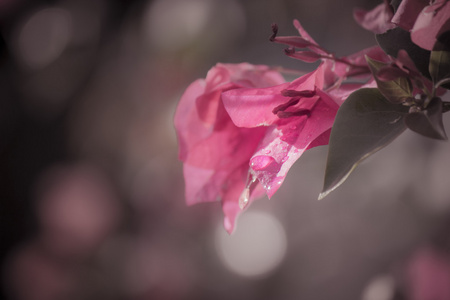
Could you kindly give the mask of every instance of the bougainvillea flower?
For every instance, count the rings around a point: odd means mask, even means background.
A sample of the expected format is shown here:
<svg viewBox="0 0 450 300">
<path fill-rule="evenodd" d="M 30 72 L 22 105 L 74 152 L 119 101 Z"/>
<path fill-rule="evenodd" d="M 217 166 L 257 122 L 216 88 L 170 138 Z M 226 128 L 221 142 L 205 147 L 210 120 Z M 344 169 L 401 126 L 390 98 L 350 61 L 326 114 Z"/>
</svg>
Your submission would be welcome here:
<svg viewBox="0 0 450 300">
<path fill-rule="evenodd" d="M 384 0 L 385 1 L 370 11 L 358 9 L 354 10 L 354 19 L 364 28 L 378 34 L 398 26 L 411 32 L 411 40 L 419 46 L 427 50 L 432 50 L 437 40 L 441 34 L 450 30 L 450 1 L 446 0 L 437 0 L 433 1 L 425 0 L 402 0 L 394 15 L 388 1 Z"/>
<path fill-rule="evenodd" d="M 383 33 L 390 29 L 394 28 L 396 24 L 390 23 L 393 16 L 392 8 L 387 0 L 383 0 L 385 1 L 381 4 L 380 4 L 373 9 L 369 11 L 364 10 L 359 8 L 356 8 L 353 13 L 355 20 L 364 28 L 377 34 Z"/>
<path fill-rule="evenodd" d="M 228 233 L 233 230 L 236 217 L 247 204 L 266 193 L 269 198 L 273 196 L 284 180 L 290 168 L 304 151 L 313 147 L 327 144 L 334 119 L 340 105 L 356 89 L 375 85 L 366 61 L 365 55 L 384 62 L 387 57 L 379 47 L 369 48 L 344 58 L 338 58 L 332 53 L 319 46 L 302 27 L 296 19 L 293 23 L 301 37 L 277 37 L 277 26 L 273 27 L 272 41 L 290 46 L 292 57 L 301 56 L 302 60 L 322 59 L 322 63 L 316 70 L 290 82 L 285 82 L 281 75 L 265 66 L 218 64 L 208 72 L 206 79 L 200 79 L 191 84 L 182 97 L 176 112 L 175 121 L 180 151 L 179 157 L 184 163 L 184 173 L 186 185 L 186 202 L 190 204 L 220 200 L 225 216 L 224 224 Z M 358 78 L 358 83 L 350 83 L 343 81 L 349 77 Z M 295 47 L 304 47 L 304 51 L 296 51 Z M 307 53 L 307 59 L 301 55 Z"/>
<path fill-rule="evenodd" d="M 428 246 L 422 248 L 415 252 L 409 260 L 405 270 L 406 276 L 405 280 L 411 300 L 429 300 L 434 299 L 439 300 L 450 299 L 450 258 L 447 252 L 433 247 Z"/>
<path fill-rule="evenodd" d="M 428 50 L 432 50 L 439 36 L 445 32 L 450 31 L 450 1 L 446 0 L 437 0 L 422 10 L 418 16 L 411 31 L 411 38 L 414 43 L 423 48 Z"/>
<path fill-rule="evenodd" d="M 276 192 L 284 180 L 290 168 L 306 149 L 328 143 L 329 133 L 339 106 L 328 94 L 322 91 L 324 80 L 324 68 L 322 64 L 318 69 L 295 80 L 291 83 L 263 89 L 257 89 L 251 88 L 226 91 L 222 96 L 225 107 L 234 123 L 239 127 L 258 128 L 262 126 L 269 126 L 263 139 L 250 159 L 251 175 L 257 178 L 264 188 L 269 198 Z"/>
<path fill-rule="evenodd" d="M 430 0 L 402 0 L 395 13 L 392 18 L 391 22 L 406 30 L 410 31 L 412 29 L 417 18 L 425 6 L 429 5 Z"/>
<path fill-rule="evenodd" d="M 223 91 L 245 88 L 262 88 L 283 83 L 284 79 L 279 73 L 270 69 L 266 66 L 257 66 L 244 63 L 240 64 L 218 64 L 209 71 L 205 79 L 199 79 L 191 84 L 182 96 L 176 111 L 174 121 L 179 144 L 179 156 L 183 163 L 186 200 L 188 205 L 202 202 L 221 201 L 225 217 L 225 227 L 228 232 L 232 232 L 235 219 L 240 210 L 238 203 L 239 197 L 246 184 L 250 158 L 266 132 L 266 127 L 250 128 L 237 127 L 231 120 L 223 105 L 221 95 Z M 251 200 L 262 193 L 256 189 L 251 196 Z"/>
</svg>

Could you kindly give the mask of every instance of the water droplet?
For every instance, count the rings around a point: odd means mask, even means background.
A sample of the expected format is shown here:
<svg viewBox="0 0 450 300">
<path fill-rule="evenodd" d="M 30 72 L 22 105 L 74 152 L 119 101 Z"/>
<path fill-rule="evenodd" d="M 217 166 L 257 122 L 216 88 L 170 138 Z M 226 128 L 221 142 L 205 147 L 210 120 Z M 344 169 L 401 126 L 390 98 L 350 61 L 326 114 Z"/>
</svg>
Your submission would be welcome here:
<svg viewBox="0 0 450 300">
<path fill-rule="evenodd" d="M 251 159 L 250 164 L 253 170 L 258 171 L 265 170 L 271 167 L 275 163 L 276 163 L 274 158 L 270 156 L 256 156 Z"/>
<path fill-rule="evenodd" d="M 271 150 L 264 150 L 263 153 L 266 154 L 270 154 L 271 152 Z"/>
<path fill-rule="evenodd" d="M 296 125 L 292 125 L 291 127 L 290 125 L 290 129 L 294 130 L 298 128 Z"/>
<path fill-rule="evenodd" d="M 239 206 L 242 211 L 247 205 L 248 205 L 250 196 L 250 191 L 249 187 L 246 187 L 243 191 L 239 199 Z"/>
<path fill-rule="evenodd" d="M 289 156 L 284 156 L 286 157 L 283 157 L 281 161 L 282 163 L 286 162 L 289 158 Z"/>
<path fill-rule="evenodd" d="M 280 140 L 285 141 L 287 140 L 287 137 L 283 136 L 282 137 L 281 135 Z"/>
</svg>

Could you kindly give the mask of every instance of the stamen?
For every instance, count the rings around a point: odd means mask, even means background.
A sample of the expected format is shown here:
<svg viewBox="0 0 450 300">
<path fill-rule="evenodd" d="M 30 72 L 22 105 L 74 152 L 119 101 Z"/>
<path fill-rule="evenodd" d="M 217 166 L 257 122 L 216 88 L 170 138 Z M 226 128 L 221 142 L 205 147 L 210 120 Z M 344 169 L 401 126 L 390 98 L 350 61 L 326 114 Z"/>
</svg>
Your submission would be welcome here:
<svg viewBox="0 0 450 300">
<path fill-rule="evenodd" d="M 286 89 L 281 91 L 281 94 L 286 97 L 305 97 L 309 98 L 314 96 L 316 95 L 316 91 L 314 90 L 302 90 L 304 91 L 288 90 Z"/>
<path fill-rule="evenodd" d="M 302 108 L 295 111 L 289 112 L 285 111 L 281 111 L 277 112 L 277 116 L 280 118 L 288 118 L 296 116 L 305 116 L 310 117 L 311 113 L 312 112 L 308 109 L 304 109 Z"/>
<path fill-rule="evenodd" d="M 274 114 L 276 114 L 280 111 L 283 111 L 287 109 L 289 107 L 297 104 L 300 100 L 300 98 L 291 98 L 289 101 L 283 104 L 279 105 L 272 110 L 273 115 Z"/>
<path fill-rule="evenodd" d="M 286 55 L 290 55 L 294 53 L 295 53 L 295 48 L 293 47 L 288 47 L 290 48 L 285 48 L 284 51 Z"/>
<path fill-rule="evenodd" d="M 275 23 L 273 23 L 272 26 L 272 31 L 274 33 L 270 36 L 269 40 L 273 42 L 275 39 L 278 32 L 278 25 Z"/>
</svg>

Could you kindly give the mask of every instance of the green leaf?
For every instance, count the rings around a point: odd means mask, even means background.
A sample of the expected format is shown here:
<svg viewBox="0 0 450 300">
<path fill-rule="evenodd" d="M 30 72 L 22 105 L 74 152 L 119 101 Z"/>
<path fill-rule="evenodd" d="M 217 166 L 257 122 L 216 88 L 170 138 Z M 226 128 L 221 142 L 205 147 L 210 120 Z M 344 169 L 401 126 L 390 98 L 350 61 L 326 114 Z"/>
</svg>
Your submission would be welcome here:
<svg viewBox="0 0 450 300">
<path fill-rule="evenodd" d="M 434 83 L 436 84 L 438 82 L 443 79 L 450 77 L 450 51 L 438 50 L 431 52 L 429 70 Z"/>
<path fill-rule="evenodd" d="M 389 55 L 396 58 L 399 50 L 405 50 L 413 61 L 417 68 L 422 74 L 428 78 L 431 78 L 428 70 L 430 54 L 430 51 L 424 49 L 418 46 L 412 42 L 411 37 L 409 32 L 399 27 L 385 31 L 385 33 L 380 34 L 376 34 L 376 39 L 381 48 Z"/>
<path fill-rule="evenodd" d="M 409 113 L 405 118 L 405 123 L 408 128 L 424 136 L 429 137 L 435 139 L 443 140 L 447 140 L 447 138 L 443 124 L 442 117 L 443 110 L 443 106 L 442 102 L 440 98 L 433 98 L 426 110 L 418 112 Z"/>
<path fill-rule="evenodd" d="M 388 102 L 378 89 L 360 89 L 351 94 L 339 109 L 331 132 L 327 162 L 323 190 L 319 196 L 319 200 L 323 198 L 343 183 L 360 162 L 385 146 L 391 142 L 406 129 L 403 119 L 408 112 L 408 108 L 402 105 L 395 104 Z"/>
<path fill-rule="evenodd" d="M 381 93 L 385 96 L 387 100 L 395 104 L 399 104 L 412 97 L 412 85 L 410 81 L 407 77 L 399 77 L 396 79 L 388 81 L 383 81 L 379 79 L 376 75 L 378 70 L 382 67 L 388 65 L 384 63 L 374 60 L 367 56 L 366 55 L 366 59 L 371 70 L 377 83 L 377 85 Z"/>
</svg>

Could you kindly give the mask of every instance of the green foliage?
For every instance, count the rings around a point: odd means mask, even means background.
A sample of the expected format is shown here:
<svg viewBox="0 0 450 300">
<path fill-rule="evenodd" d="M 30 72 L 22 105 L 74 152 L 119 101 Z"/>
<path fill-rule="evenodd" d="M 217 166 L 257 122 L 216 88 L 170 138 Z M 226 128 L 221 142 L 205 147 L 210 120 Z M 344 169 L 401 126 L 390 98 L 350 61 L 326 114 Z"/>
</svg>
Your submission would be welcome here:
<svg viewBox="0 0 450 300">
<path fill-rule="evenodd" d="M 409 113 L 405 118 L 405 123 L 408 128 L 424 136 L 436 139 L 446 140 L 447 138 L 444 128 L 442 119 L 443 107 L 442 102 L 440 98 L 433 98 L 428 106 L 426 110 L 415 112 Z"/>
<path fill-rule="evenodd" d="M 439 50 L 435 50 L 431 52 L 429 69 L 432 79 L 435 84 L 442 80 L 446 78 L 450 78 L 450 51 Z M 441 85 L 449 90 L 450 85 Z"/>
<path fill-rule="evenodd" d="M 387 100 L 378 89 L 360 89 L 351 94 L 342 105 L 338 111 L 331 133 L 323 190 L 319 196 L 319 200 L 323 198 L 344 182 L 349 175 L 361 161 L 390 143 L 406 129 L 404 118 L 408 112 L 408 108 L 402 105 L 392 103 Z"/>
<path fill-rule="evenodd" d="M 413 97 L 412 92 L 412 85 L 410 81 L 407 77 L 399 77 L 393 80 L 387 81 L 380 80 L 376 75 L 378 70 L 382 67 L 387 65 L 387 64 L 374 60 L 366 56 L 366 59 L 371 70 L 377 83 L 377 85 L 380 91 L 387 100 L 395 104 L 400 104 Z"/>
<path fill-rule="evenodd" d="M 397 27 L 380 34 L 376 34 L 376 39 L 381 48 L 389 55 L 393 57 L 397 57 L 398 52 L 402 49 L 406 51 L 409 57 L 414 61 L 415 65 L 420 72 L 426 77 L 431 78 L 428 70 L 430 54 L 430 51 L 424 49 L 418 46 L 411 41 L 411 37 L 409 32 L 399 27 Z"/>
</svg>

